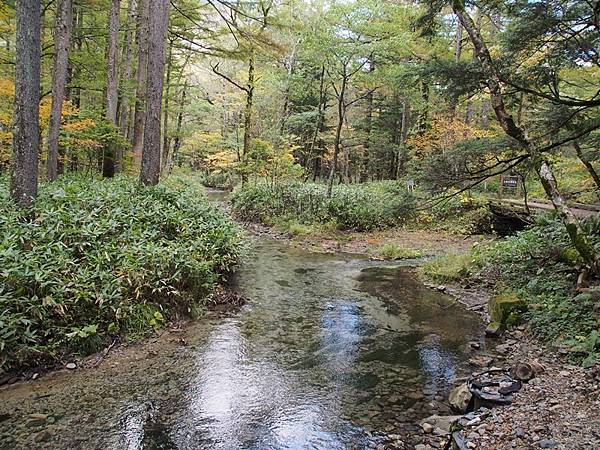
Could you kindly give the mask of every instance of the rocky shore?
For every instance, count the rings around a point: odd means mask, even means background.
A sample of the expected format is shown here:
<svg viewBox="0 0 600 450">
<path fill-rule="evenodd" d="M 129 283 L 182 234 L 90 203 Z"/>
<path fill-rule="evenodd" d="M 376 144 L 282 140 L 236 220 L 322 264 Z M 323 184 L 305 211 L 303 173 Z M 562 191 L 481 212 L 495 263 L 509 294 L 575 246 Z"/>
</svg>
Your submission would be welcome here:
<svg viewBox="0 0 600 450">
<path fill-rule="evenodd" d="M 600 449 L 600 371 L 598 366 L 586 370 L 568 363 L 562 355 L 544 348 L 528 335 L 524 326 L 506 332 L 499 338 L 495 355 L 473 357 L 471 362 L 474 367 L 470 380 L 476 379 L 480 373 L 497 372 L 518 383 L 510 403 L 493 407 L 482 407 L 467 413 L 467 408 L 473 409 L 472 393 L 466 387 L 465 380 L 457 380 L 457 387 L 450 396 L 449 403 L 460 414 L 451 416 L 433 416 L 422 420 L 416 450 L 449 449 L 477 449 L 488 450 L 521 449 Z"/>
</svg>

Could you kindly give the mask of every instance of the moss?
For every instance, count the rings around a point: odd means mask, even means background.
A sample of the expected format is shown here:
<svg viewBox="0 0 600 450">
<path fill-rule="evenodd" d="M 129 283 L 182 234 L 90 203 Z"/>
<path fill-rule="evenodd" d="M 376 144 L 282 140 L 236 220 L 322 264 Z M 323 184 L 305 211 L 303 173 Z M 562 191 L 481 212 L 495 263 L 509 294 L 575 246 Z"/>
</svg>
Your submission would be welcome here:
<svg viewBox="0 0 600 450">
<path fill-rule="evenodd" d="M 560 251 L 560 260 L 565 263 L 571 266 L 575 266 L 581 263 L 582 259 L 579 253 L 576 249 L 571 248 L 567 248 Z"/>
<path fill-rule="evenodd" d="M 523 313 L 527 310 L 527 306 L 524 300 L 521 299 L 514 294 L 508 294 L 504 295 L 500 295 L 493 297 L 489 300 L 488 307 L 492 320 L 503 324 L 512 325 L 518 321 L 522 313 Z"/>
</svg>

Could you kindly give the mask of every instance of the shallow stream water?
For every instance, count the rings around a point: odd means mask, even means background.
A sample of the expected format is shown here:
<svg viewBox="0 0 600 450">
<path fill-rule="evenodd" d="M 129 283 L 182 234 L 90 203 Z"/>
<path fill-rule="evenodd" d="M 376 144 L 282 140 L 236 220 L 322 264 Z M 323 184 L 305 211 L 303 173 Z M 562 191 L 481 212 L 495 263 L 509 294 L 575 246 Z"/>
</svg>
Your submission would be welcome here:
<svg viewBox="0 0 600 450">
<path fill-rule="evenodd" d="M 114 353 L 95 368 L 58 373 L 30 382 L 0 388 L 0 449 L 42 448 L 61 449 L 322 449 L 402 448 L 414 428 L 413 422 L 432 413 L 448 413 L 446 399 L 451 380 L 468 372 L 467 360 L 472 356 L 469 342 L 484 342 L 482 321 L 441 293 L 424 288 L 409 268 L 376 262 L 354 255 L 328 255 L 309 253 L 263 237 L 254 239 L 249 254 L 232 284 L 251 301 L 232 317 L 203 319 L 180 331 Z M 35 420 L 35 413 L 46 417 Z"/>
</svg>

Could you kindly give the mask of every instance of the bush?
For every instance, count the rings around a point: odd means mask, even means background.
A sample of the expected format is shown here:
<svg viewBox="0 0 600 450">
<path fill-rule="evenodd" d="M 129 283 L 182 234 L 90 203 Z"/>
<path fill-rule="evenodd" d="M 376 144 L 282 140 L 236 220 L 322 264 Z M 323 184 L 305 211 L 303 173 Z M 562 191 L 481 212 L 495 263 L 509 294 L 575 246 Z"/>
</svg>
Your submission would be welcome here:
<svg viewBox="0 0 600 450">
<path fill-rule="evenodd" d="M 232 201 L 234 211 L 244 219 L 270 224 L 277 218 L 291 218 L 303 224 L 335 222 L 340 229 L 367 230 L 390 227 L 402 224 L 411 216 L 414 210 L 414 198 L 405 191 L 395 191 L 396 183 L 369 183 L 357 185 L 345 185 L 335 186 L 331 198 L 327 198 L 325 185 L 309 183 L 288 183 L 271 186 L 264 183 L 254 185 L 249 185 L 235 192 Z"/>
<path fill-rule="evenodd" d="M 123 332 L 138 333 L 153 329 L 179 314 L 189 314 L 196 309 L 222 276 L 234 267 L 239 257 L 240 236 L 236 227 L 203 198 L 202 193 L 191 188 L 162 186 L 143 187 L 131 178 L 119 178 L 112 181 L 67 178 L 51 184 L 43 184 L 34 211 L 25 211 L 8 199 L 6 182 L 0 183 L 0 367 L 7 368 L 18 365 L 44 363 L 64 352 L 90 353 L 104 343 L 108 335 Z"/>
<path fill-rule="evenodd" d="M 232 191 L 236 185 L 238 181 L 236 175 L 230 172 L 222 172 L 216 173 L 216 172 L 201 176 L 201 182 L 206 186 L 212 188 Z"/>
<path fill-rule="evenodd" d="M 482 200 L 464 195 L 456 195 L 444 200 L 435 199 L 430 210 L 421 213 L 420 221 L 430 226 L 455 233 L 468 235 L 483 234 L 490 234 L 494 232 L 493 225 L 493 216 L 485 200 Z"/>
</svg>

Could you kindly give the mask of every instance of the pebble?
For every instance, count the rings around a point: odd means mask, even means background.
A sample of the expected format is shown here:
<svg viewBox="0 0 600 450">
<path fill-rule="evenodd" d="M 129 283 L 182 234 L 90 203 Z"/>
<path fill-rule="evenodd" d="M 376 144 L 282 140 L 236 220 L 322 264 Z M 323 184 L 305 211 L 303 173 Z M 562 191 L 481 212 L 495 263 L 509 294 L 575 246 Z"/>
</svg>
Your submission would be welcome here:
<svg viewBox="0 0 600 450">
<path fill-rule="evenodd" d="M 48 417 L 48 415 L 39 413 L 33 413 L 28 416 L 29 418 L 27 422 L 27 426 L 34 427 L 42 425 L 47 421 Z"/>
<path fill-rule="evenodd" d="M 426 422 L 422 424 L 421 425 L 421 426 L 424 432 L 430 434 L 428 433 L 432 433 L 434 429 L 433 425 L 430 424 Z"/>
<path fill-rule="evenodd" d="M 52 433 L 47 430 L 43 430 L 36 434 L 34 438 L 35 442 L 40 443 L 46 441 L 52 437 Z"/>
<path fill-rule="evenodd" d="M 77 365 L 75 363 L 71 362 L 67 364 L 66 365 L 65 367 L 70 370 L 73 370 L 77 368 Z"/>
<path fill-rule="evenodd" d="M 551 439 L 543 439 L 538 442 L 538 446 L 541 448 L 547 449 L 549 448 L 553 448 L 557 446 L 557 442 L 555 440 Z"/>
</svg>

